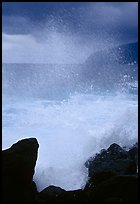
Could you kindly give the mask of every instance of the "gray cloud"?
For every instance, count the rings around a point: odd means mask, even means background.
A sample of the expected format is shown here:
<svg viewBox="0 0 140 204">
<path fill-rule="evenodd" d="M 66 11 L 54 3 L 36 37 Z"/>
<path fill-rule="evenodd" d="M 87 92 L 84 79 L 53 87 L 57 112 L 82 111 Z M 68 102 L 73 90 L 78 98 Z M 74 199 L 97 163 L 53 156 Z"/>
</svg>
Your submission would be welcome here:
<svg viewBox="0 0 140 204">
<path fill-rule="evenodd" d="M 42 61 L 56 62 L 58 61 L 63 63 L 69 62 L 78 63 L 85 59 L 92 53 L 102 48 L 102 49 L 115 44 L 118 44 L 136 41 L 137 40 L 138 22 L 138 2 L 66 2 L 52 3 L 48 2 L 42 3 L 15 3 L 5 2 L 3 7 L 2 24 L 2 29 L 4 36 L 2 43 L 3 45 L 3 58 L 5 62 L 12 52 L 13 53 L 18 62 L 25 60 L 25 54 L 28 62 L 33 60 Z M 34 55 L 32 52 L 34 49 Z"/>
<path fill-rule="evenodd" d="M 71 31 L 76 33 L 78 32 L 82 34 L 86 33 L 91 34 L 94 32 L 96 33 L 99 31 L 104 30 L 108 32 L 112 32 L 116 33 L 116 32 L 120 33 L 128 34 L 124 31 L 132 29 L 137 38 L 138 16 L 138 2 L 75 2 L 77 3 L 71 2 L 49 2 L 41 3 L 37 2 L 37 3 L 33 2 L 27 3 L 24 2 L 20 3 L 13 2 L 13 3 L 7 2 L 9 3 L 4 3 L 3 10 L 3 31 L 9 33 L 13 33 L 13 34 L 17 33 L 21 34 L 22 33 L 31 33 L 35 26 L 37 27 L 43 28 L 47 21 L 54 21 L 59 24 L 62 22 L 63 26 L 68 27 Z M 5 11 L 7 7 L 7 12 Z M 27 22 L 28 19 L 29 25 Z"/>
<path fill-rule="evenodd" d="M 83 32 L 88 32 L 88 31 L 96 33 L 103 32 L 107 32 L 114 35 L 119 36 L 123 39 L 123 35 L 125 35 L 125 39 L 129 40 L 135 40 L 137 39 L 138 19 L 138 6 L 136 2 L 100 2 L 92 3 L 88 4 L 86 8 L 83 7 L 80 11 L 79 9 L 82 24 Z M 88 11 L 89 12 L 84 12 L 84 11 Z"/>
</svg>

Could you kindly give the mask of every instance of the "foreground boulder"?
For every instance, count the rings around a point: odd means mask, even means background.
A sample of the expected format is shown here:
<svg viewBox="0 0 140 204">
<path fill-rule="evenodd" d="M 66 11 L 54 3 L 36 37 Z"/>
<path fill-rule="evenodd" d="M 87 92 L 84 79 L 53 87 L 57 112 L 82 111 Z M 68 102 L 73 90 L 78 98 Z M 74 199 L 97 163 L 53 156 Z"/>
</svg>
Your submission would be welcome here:
<svg viewBox="0 0 140 204">
<path fill-rule="evenodd" d="M 49 186 L 39 193 L 38 194 L 36 197 L 36 201 L 39 202 L 82 202 L 87 200 L 85 196 L 85 194 L 83 190 L 81 189 L 69 191 L 67 191 L 59 187 L 53 186 Z"/>
<path fill-rule="evenodd" d="M 39 193 L 38 194 L 36 197 L 36 201 L 39 202 L 50 202 L 61 201 L 59 198 L 61 194 L 62 194 L 66 191 L 65 190 L 59 187 L 54 186 L 51 186 L 47 187 Z"/>
<path fill-rule="evenodd" d="M 137 176 L 133 175 L 124 175 L 122 176 L 115 176 L 111 178 L 106 180 L 107 181 L 102 182 L 97 186 L 93 188 L 86 190 L 88 195 L 88 201 L 99 202 L 137 202 L 138 200 L 138 180 Z"/>
<path fill-rule="evenodd" d="M 114 143 L 115 144 L 110 145 L 110 146 L 106 151 L 105 149 L 101 150 L 101 152 L 94 157 L 89 159 L 85 164 L 88 169 L 89 175 L 89 177 L 92 177 L 95 173 L 104 172 L 112 172 L 118 175 L 135 174 L 137 170 L 137 166 L 136 159 L 135 160 L 136 154 L 134 157 L 134 155 L 136 152 L 136 150 L 132 151 L 133 152 L 129 151 L 129 152 L 120 147 L 119 145 Z M 132 156 L 129 155 L 131 154 Z"/>
<path fill-rule="evenodd" d="M 127 202 L 138 201 L 138 179 L 137 175 L 138 153 L 138 147 L 139 146 L 135 145 L 128 151 L 127 151 L 122 148 L 117 144 L 113 143 L 115 144 L 110 145 L 110 146 L 107 150 L 103 149 L 100 153 L 95 155 L 95 157 L 91 157 L 85 164 L 85 165 L 88 169 L 89 180 L 88 181 L 84 189 L 86 193 L 88 202 L 89 201 L 98 202 Z"/>
<path fill-rule="evenodd" d="M 116 144 L 112 144 L 107 150 L 101 150 L 100 154 L 98 154 L 94 157 L 89 160 L 85 164 L 89 171 L 89 180 L 86 185 L 84 189 L 80 189 L 71 191 L 67 191 L 59 187 L 54 186 L 50 186 L 46 188 L 41 192 L 37 192 L 36 186 L 33 180 L 34 171 L 36 163 L 38 151 L 39 144 L 35 138 L 31 138 L 27 139 L 24 139 L 12 145 L 9 149 L 2 151 L 2 173 L 3 189 L 2 196 L 3 202 L 9 201 L 10 202 L 70 202 L 68 201 L 75 202 L 133 202 L 138 201 L 138 179 L 137 175 L 138 155 L 138 145 L 133 146 L 128 152 Z"/>
<path fill-rule="evenodd" d="M 138 169 L 138 143 L 134 144 L 136 145 L 133 145 L 132 149 L 131 147 L 130 150 L 128 151 L 128 155 L 130 159 L 134 161 Z"/>
<path fill-rule="evenodd" d="M 3 186 L 2 199 L 5 203 L 6 201 L 13 202 L 20 202 L 18 201 L 26 202 L 30 202 L 34 201 L 35 194 L 37 193 L 36 186 L 34 182 L 33 181 L 34 170 L 36 163 L 39 144 L 35 138 L 28 138 L 30 139 L 25 139 L 21 140 L 14 144 L 8 149 L 2 151 L 2 178 Z"/>
</svg>

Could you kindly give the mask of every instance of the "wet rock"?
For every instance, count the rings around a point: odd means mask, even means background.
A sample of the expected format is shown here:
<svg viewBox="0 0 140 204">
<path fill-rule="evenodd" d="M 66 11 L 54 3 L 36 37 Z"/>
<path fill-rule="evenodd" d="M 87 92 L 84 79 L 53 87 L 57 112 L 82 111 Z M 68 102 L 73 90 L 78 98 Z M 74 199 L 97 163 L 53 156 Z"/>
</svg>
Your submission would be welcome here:
<svg viewBox="0 0 140 204">
<path fill-rule="evenodd" d="M 90 178 L 94 176 L 95 173 L 102 172 L 113 172 L 117 174 L 118 175 L 128 174 L 132 174 L 136 173 L 136 163 L 133 158 L 128 155 L 130 154 L 118 145 L 114 143 L 115 144 L 110 145 L 110 147 L 106 150 L 101 151 L 101 153 L 97 154 L 95 157 L 91 158 L 85 164 L 88 169 Z"/>
<path fill-rule="evenodd" d="M 34 169 L 36 164 L 38 149 L 39 146 L 37 140 L 34 138 L 28 138 L 30 139 L 25 139 L 21 140 L 14 144 L 8 149 L 2 151 L 2 180 L 3 186 L 2 199 L 5 203 L 6 201 L 11 202 L 17 202 L 21 201 L 23 202 L 34 201 L 34 197 L 37 192 L 36 185 L 33 181 Z"/>
<path fill-rule="evenodd" d="M 54 185 L 50 186 L 41 191 L 37 196 L 36 199 L 37 202 L 54 202 L 61 201 L 61 197 L 60 199 L 61 194 L 65 192 L 65 190 L 59 187 L 53 186 Z"/>
<path fill-rule="evenodd" d="M 133 201 L 134 202 L 138 200 L 138 189 L 137 166 L 137 160 L 138 150 L 136 145 L 134 146 L 128 151 L 125 150 L 118 145 L 114 143 L 106 150 L 104 149 L 100 151 L 100 153 L 95 155 L 95 157 L 91 157 L 85 164 L 85 165 L 88 169 L 89 173 L 89 179 L 85 187 L 87 198 L 88 201 L 99 202 L 129 202 Z"/>
<path fill-rule="evenodd" d="M 96 187 L 89 190 L 88 195 L 88 199 L 89 201 L 98 202 L 137 202 L 138 200 L 138 180 L 137 176 L 127 175 L 123 175 L 125 176 L 115 176 L 103 182 Z"/>
<path fill-rule="evenodd" d="M 138 143 L 137 143 L 131 148 L 130 149 L 128 152 L 129 158 L 133 160 L 135 163 L 136 161 L 137 166 L 138 164 Z"/>
<path fill-rule="evenodd" d="M 86 184 L 85 189 L 87 189 L 92 188 L 97 186 L 101 183 L 109 179 L 114 176 L 116 176 L 116 173 L 115 173 L 111 171 L 101 171 L 103 172 L 98 172 L 94 173 L 94 175 L 90 178 L 89 179 Z"/>
<path fill-rule="evenodd" d="M 81 189 L 70 191 L 66 191 L 63 189 L 59 187 L 54 186 L 50 186 L 46 188 L 37 195 L 36 200 L 38 202 L 81 202 L 86 201 L 85 195 L 83 190 Z"/>
<path fill-rule="evenodd" d="M 138 180 L 136 171 L 138 158 L 138 148 L 135 144 L 128 152 L 115 143 L 111 145 L 107 150 L 103 149 L 100 153 L 95 155 L 95 157 L 89 159 L 85 164 L 89 171 L 89 180 L 83 190 L 82 189 L 67 191 L 59 187 L 54 186 L 50 186 L 46 188 L 41 192 L 37 192 L 36 184 L 33 180 L 34 171 L 36 163 L 39 144 L 35 138 L 30 138 L 19 141 L 11 146 L 9 149 L 2 151 L 2 163 L 3 161 L 2 170 L 3 191 L 2 194 L 3 198 L 3 202 L 9 201 L 10 202 L 138 202 Z"/>
<path fill-rule="evenodd" d="M 87 198 L 85 192 L 81 189 L 77 189 L 79 190 L 67 191 L 61 195 L 61 201 L 66 202 L 86 202 L 87 200 Z"/>
</svg>

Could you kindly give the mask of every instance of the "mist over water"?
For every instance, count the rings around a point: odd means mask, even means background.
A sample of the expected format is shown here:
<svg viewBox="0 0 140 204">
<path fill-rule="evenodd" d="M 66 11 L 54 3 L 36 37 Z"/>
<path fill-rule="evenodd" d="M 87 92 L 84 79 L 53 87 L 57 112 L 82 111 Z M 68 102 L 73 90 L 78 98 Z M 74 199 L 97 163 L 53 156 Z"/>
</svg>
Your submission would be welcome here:
<svg viewBox="0 0 140 204">
<path fill-rule="evenodd" d="M 82 68 L 79 64 L 79 70 L 77 65 L 68 68 L 60 65 L 44 65 L 11 64 L 7 65 L 3 65 L 3 139 L 2 141 L 3 149 L 7 148 L 15 142 L 22 138 L 35 137 L 37 138 L 40 146 L 36 168 L 36 172 L 34 176 L 39 191 L 50 185 L 56 185 L 68 190 L 77 189 L 83 187 L 87 179 L 87 170 L 84 165 L 85 161 L 103 148 L 107 148 L 111 143 L 115 142 L 123 146 L 129 147 L 137 141 L 137 94 L 130 93 L 121 91 L 99 92 L 94 91 L 93 86 L 88 87 L 84 87 L 79 76 Z"/>
<path fill-rule="evenodd" d="M 109 64 L 99 59 L 92 64 L 86 62 L 91 53 L 100 49 L 104 50 L 105 48 L 112 47 L 112 39 L 105 41 L 96 37 L 97 43 L 93 42 L 93 46 L 90 46 L 90 40 L 85 40 L 84 45 L 81 38 L 73 36 L 68 32 L 60 32 L 59 29 L 51 29 L 45 38 L 45 30 L 38 42 L 30 36 L 19 36 L 18 41 L 15 36 L 15 42 L 22 41 L 26 46 L 21 49 L 21 55 L 17 60 L 19 63 L 3 63 L 2 72 L 2 103 L 3 113 L 2 122 L 3 126 L 2 131 L 3 136 L 2 143 L 3 149 L 8 148 L 14 143 L 20 139 L 32 137 L 36 137 L 39 143 L 39 148 L 38 157 L 34 179 L 37 185 L 39 191 L 50 185 L 54 185 L 59 186 L 67 190 L 83 188 L 88 178 L 87 170 L 84 165 L 87 159 L 97 153 L 103 148 L 108 148 L 109 145 L 115 142 L 120 145 L 129 147 L 137 141 L 138 130 L 137 95 L 137 80 L 136 63 L 132 68 L 135 70 L 133 75 L 131 66 L 119 64 L 112 62 Z M 31 45 L 31 54 L 28 56 L 26 52 Z M 34 63 L 28 63 L 33 60 L 34 58 Z M 27 63 L 23 63 L 25 57 L 26 61 Z M 54 61 L 53 65 L 48 63 Z M 41 32 L 36 35 L 40 36 Z"/>
</svg>

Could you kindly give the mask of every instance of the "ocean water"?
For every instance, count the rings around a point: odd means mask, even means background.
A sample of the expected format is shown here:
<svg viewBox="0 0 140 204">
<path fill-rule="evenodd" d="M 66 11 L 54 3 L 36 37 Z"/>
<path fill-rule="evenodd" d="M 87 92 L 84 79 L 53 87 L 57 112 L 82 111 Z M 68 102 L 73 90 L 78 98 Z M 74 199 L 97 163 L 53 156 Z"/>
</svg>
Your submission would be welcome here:
<svg viewBox="0 0 140 204">
<path fill-rule="evenodd" d="M 108 148 L 110 144 L 115 142 L 122 146 L 128 147 L 133 145 L 137 141 L 138 131 L 138 109 L 137 92 L 129 87 L 127 91 L 118 90 L 106 92 L 95 92 L 93 84 L 89 87 L 84 86 L 80 74 L 82 69 L 80 65 L 70 66 L 66 67 L 61 65 L 56 65 L 52 66 L 48 65 L 3 64 L 3 82 L 2 121 L 2 145 L 3 149 L 9 148 L 14 143 L 23 138 L 36 137 L 39 143 L 39 147 L 38 158 L 35 171 L 34 179 L 37 185 L 39 191 L 50 185 L 54 185 L 69 190 L 83 188 L 88 178 L 88 172 L 84 165 L 87 159 L 97 153 L 103 148 Z M 136 89 L 137 81 L 133 83 Z"/>
</svg>

